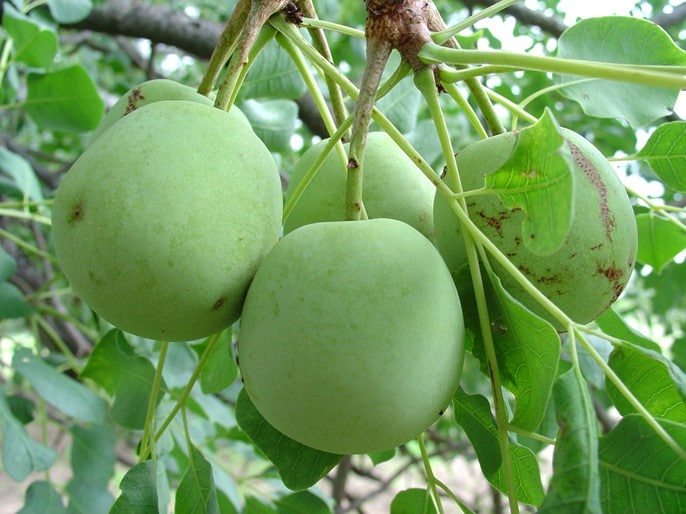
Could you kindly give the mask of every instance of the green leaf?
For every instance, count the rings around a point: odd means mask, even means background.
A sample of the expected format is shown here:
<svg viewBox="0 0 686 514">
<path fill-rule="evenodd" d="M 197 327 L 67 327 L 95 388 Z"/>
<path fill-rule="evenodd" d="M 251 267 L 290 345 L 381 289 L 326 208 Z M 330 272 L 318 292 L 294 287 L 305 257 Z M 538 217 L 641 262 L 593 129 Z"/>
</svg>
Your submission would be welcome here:
<svg viewBox="0 0 686 514">
<path fill-rule="evenodd" d="M 56 457 L 55 451 L 34 441 L 27 433 L 23 425 L 15 419 L 11 412 L 4 392 L 0 389 L 0 424 L 2 428 L 2 460 L 4 469 L 10 477 L 17 482 L 21 482 L 33 471 L 45 471 L 54 463 Z"/>
<path fill-rule="evenodd" d="M 323 499 L 309 491 L 300 491 L 280 498 L 275 502 L 278 514 L 331 514 L 332 511 Z"/>
<path fill-rule="evenodd" d="M 369 454 L 369 456 L 373 464 L 376 465 L 391 460 L 396 454 L 396 447 L 388 450 L 380 452 Z"/>
<path fill-rule="evenodd" d="M 241 428 L 258 448 L 263 451 L 276 467 L 285 486 L 294 491 L 307 489 L 318 482 L 322 478 L 339 462 L 342 456 L 316 450 L 303 445 L 282 434 L 269 424 L 256 409 L 243 388 L 238 397 L 236 407 L 236 420 Z"/>
<path fill-rule="evenodd" d="M 502 492 L 507 492 L 503 461 L 499 441 L 498 430 L 487 399 L 480 395 L 470 395 L 459 389 L 453 400 L 456 421 L 464 430 L 474 448 L 484 475 L 495 488 Z M 509 453 L 517 496 L 521 502 L 532 505 L 539 505 L 543 499 L 544 495 L 537 458 L 535 454 L 529 449 L 509 441 Z"/>
<path fill-rule="evenodd" d="M 116 458 L 114 447 L 116 442 L 112 425 L 108 424 L 86 426 L 75 425 L 70 429 L 72 436 L 71 459 L 71 465 L 73 473 L 73 480 L 82 483 L 86 483 L 106 489 L 114 473 Z"/>
<path fill-rule="evenodd" d="M 15 286 L 7 281 L 0 284 L 0 319 L 20 318 L 25 317 L 33 313 L 33 306 L 27 302 L 23 293 Z"/>
<path fill-rule="evenodd" d="M 206 394 L 211 394 L 219 392 L 230 386 L 236 378 L 238 373 L 238 368 L 236 365 L 231 353 L 231 329 L 229 328 L 221 334 L 213 350 L 201 372 L 200 377 L 201 391 Z M 201 343 L 193 345 L 192 349 L 196 352 L 199 358 L 204 353 L 209 343 L 210 337 Z"/>
<path fill-rule="evenodd" d="M 661 347 L 655 342 L 639 333 L 629 326 L 614 309 L 610 308 L 595 320 L 598 325 L 605 333 L 614 337 L 628 342 L 638 346 L 659 352 L 661 351 Z"/>
<path fill-rule="evenodd" d="M 594 407 L 587 385 L 573 369 L 559 376 L 554 388 L 554 399 L 557 417 L 560 428 L 553 456 L 553 474 L 549 490 L 539 509 L 538 514 L 574 514 L 579 513 L 602 514 L 600 499 L 600 484 L 598 464 L 598 430 Z"/>
<path fill-rule="evenodd" d="M 390 509 L 390 514 L 436 514 L 436 510 L 430 494 L 427 490 L 418 488 L 412 488 L 401 491 L 393 498 Z"/>
<path fill-rule="evenodd" d="M 686 192 L 686 121 L 681 121 L 665 122 L 655 129 L 644 146 L 637 155 L 648 163 L 659 178 L 668 186 L 678 191 Z"/>
<path fill-rule="evenodd" d="M 114 498 L 106 487 L 96 486 L 90 483 L 74 479 L 72 479 L 66 487 L 66 491 L 69 496 L 69 502 L 67 510 L 68 514 L 108 514 L 114 502 Z"/>
<path fill-rule="evenodd" d="M 278 514 L 274 507 L 261 502 L 261 501 L 254 497 L 248 497 L 245 502 L 245 506 L 243 510 L 243 514 Z"/>
<path fill-rule="evenodd" d="M 121 495 L 117 499 L 111 509 L 109 514 L 159 514 L 156 481 L 156 467 L 160 464 L 155 461 L 148 460 L 137 464 L 128 471 L 120 483 Z"/>
<path fill-rule="evenodd" d="M 0 147 L 0 170 L 11 179 L 21 193 L 23 200 L 29 200 L 40 201 L 44 199 L 40 183 L 28 161 L 19 155 L 3 147 Z"/>
<path fill-rule="evenodd" d="M 637 513 L 673 514 L 686 511 L 686 462 L 676 455 L 639 415 L 630 415 L 623 418 L 611 432 L 600 439 L 599 450 L 601 481 L 601 499 L 604 514 Z M 657 420 L 682 448 L 686 448 L 686 426 L 666 420 Z"/>
<path fill-rule="evenodd" d="M 658 273 L 680 253 L 686 249 L 686 230 L 664 218 L 656 216 L 650 213 L 643 213 L 636 216 L 639 240 L 637 259 L 641 263 L 651 265 Z"/>
<path fill-rule="evenodd" d="M 403 133 L 410 133 L 416 126 L 422 99 L 421 94 L 412 81 L 411 77 L 407 77 L 401 81 L 386 95 L 377 102 L 377 106 L 396 127 L 399 130 Z"/>
<path fill-rule="evenodd" d="M 24 507 L 16 514 L 67 514 L 67 510 L 63 506 L 60 493 L 48 482 L 44 481 L 37 481 L 32 483 L 28 488 L 25 495 L 25 502 Z"/>
<path fill-rule="evenodd" d="M 27 96 L 24 107 L 35 123 L 43 129 L 72 132 L 80 132 L 93 130 L 97 127 L 104 112 L 104 103 L 100 97 L 93 81 L 84 67 L 80 65 L 73 65 L 56 71 L 45 73 L 31 73 L 27 79 Z"/>
<path fill-rule="evenodd" d="M 28 380 L 39 395 L 51 405 L 66 415 L 82 421 L 93 423 L 101 423 L 106 420 L 108 406 L 104 399 L 99 396 L 82 384 L 59 372 L 39 357 L 35 356 L 31 351 L 25 348 L 21 348 L 16 351 L 13 357 L 12 362 L 14 369 Z"/>
<path fill-rule="evenodd" d="M 290 150 L 290 144 L 291 138 L 294 133 L 298 116 L 298 108 L 296 103 L 290 100 L 256 100 L 250 99 L 240 104 L 240 108 L 249 120 L 254 131 L 272 152 L 281 152 Z"/>
<path fill-rule="evenodd" d="M 582 20 L 565 31 L 558 40 L 558 56 L 564 58 L 626 64 L 665 65 L 686 65 L 686 53 L 677 46 L 666 31 L 650 21 L 631 17 L 608 16 Z M 587 115 L 603 118 L 618 118 L 626 120 L 634 127 L 639 127 L 669 114 L 679 96 L 679 90 L 610 80 L 591 80 L 559 90 L 562 95 L 579 103 Z M 579 76 L 564 76 L 562 82 L 578 81 Z"/>
<path fill-rule="evenodd" d="M 96 345 L 86 365 L 81 373 L 81 378 L 90 379 L 101 385 L 114 399 L 111 415 L 113 420 L 120 425 L 130 428 L 139 429 L 144 427 L 146 413 L 146 409 L 140 406 L 148 406 L 155 373 L 154 367 L 150 361 L 136 354 L 120 330 L 114 329 L 105 334 Z"/>
<path fill-rule="evenodd" d="M 647 409 L 654 416 L 681 423 L 686 423 L 686 375 L 673 363 L 658 353 L 650 350 L 629 345 L 616 346 L 611 355 L 608 363 L 626 386 Z M 610 381 L 607 381 L 607 391 L 619 412 L 625 415 L 636 412 L 634 409 Z"/>
<path fill-rule="evenodd" d="M 175 513 L 180 514 L 219 514 L 219 507 L 212 469 L 210 464 L 196 447 L 191 445 L 188 466 L 182 477 L 176 492 L 175 501 Z"/>
<path fill-rule="evenodd" d="M 59 23 L 64 24 L 70 24 L 78 22 L 86 18 L 91 11 L 93 7 L 91 0 L 46 0 L 52 17 Z"/>
<path fill-rule="evenodd" d="M 58 41 L 57 36 L 53 30 L 32 19 L 15 9 L 8 1 L 4 7 L 2 23 L 13 42 L 14 48 L 14 59 L 34 68 L 46 68 L 51 64 L 58 50 Z"/>
<path fill-rule="evenodd" d="M 554 328 L 547 322 L 533 314 L 517 301 L 503 288 L 499 278 L 494 275 L 491 278 L 499 301 L 500 311 L 493 316 L 492 322 L 501 328 L 493 331 L 499 372 L 504 386 L 516 396 L 516 408 L 511 424 L 532 432 L 538 427 L 545 413 L 557 373 L 560 351 L 560 339 Z M 476 353 L 487 370 L 486 356 L 481 347 L 476 346 Z"/>
<path fill-rule="evenodd" d="M 0 246 L 0 282 L 7 281 L 14 273 L 16 269 L 16 262 L 14 258 L 9 254 Z"/>
<path fill-rule="evenodd" d="M 560 248 L 566 239 L 572 221 L 573 211 L 573 192 L 574 184 L 572 171 L 573 159 L 570 151 L 559 131 L 559 127 L 550 111 L 546 110 L 544 114 L 536 124 L 521 130 L 518 134 L 513 153 L 501 168 L 485 176 L 486 188 L 496 193 L 505 206 L 512 210 L 521 208 L 527 216 L 522 223 L 522 241 L 529 250 L 538 255 L 550 255 Z"/>
<path fill-rule="evenodd" d="M 287 99 L 291 100 L 298 99 L 306 93 L 306 85 L 297 68 L 290 57 L 275 41 L 271 41 L 260 53 L 251 67 L 246 79 L 241 87 L 240 99 Z"/>
</svg>

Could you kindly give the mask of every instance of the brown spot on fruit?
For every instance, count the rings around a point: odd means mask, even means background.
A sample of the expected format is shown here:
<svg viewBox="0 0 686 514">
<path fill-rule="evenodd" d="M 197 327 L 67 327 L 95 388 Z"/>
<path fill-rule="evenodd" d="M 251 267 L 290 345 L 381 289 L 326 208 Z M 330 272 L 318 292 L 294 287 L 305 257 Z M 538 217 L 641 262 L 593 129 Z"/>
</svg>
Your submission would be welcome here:
<svg viewBox="0 0 686 514">
<path fill-rule="evenodd" d="M 616 221 L 610 209 L 608 201 L 608 193 L 607 188 L 600 174 L 593 164 L 582 152 L 575 144 L 568 140 L 567 141 L 574 160 L 576 164 L 584 173 L 597 191 L 600 197 L 600 215 L 604 225 L 607 239 L 612 242 L 612 233 L 616 226 Z"/>
<path fill-rule="evenodd" d="M 125 115 L 129 114 L 138 108 L 138 103 L 145 99 L 140 88 L 134 88 L 129 95 L 127 99 L 127 105 L 124 114 Z"/>
<path fill-rule="evenodd" d="M 500 212 L 497 216 L 492 217 L 487 215 L 484 211 L 479 211 L 476 213 L 485 223 L 485 224 L 495 230 L 500 238 L 503 238 L 503 233 L 502 226 L 504 221 L 510 217 L 510 211 L 504 211 Z"/>
<path fill-rule="evenodd" d="M 84 216 L 84 211 L 83 204 L 80 200 L 71 210 L 68 215 L 67 219 L 68 223 L 73 223 L 82 220 Z"/>
<path fill-rule="evenodd" d="M 221 309 L 225 302 L 225 298 L 219 298 L 215 303 L 212 309 L 213 311 L 217 311 Z"/>
</svg>

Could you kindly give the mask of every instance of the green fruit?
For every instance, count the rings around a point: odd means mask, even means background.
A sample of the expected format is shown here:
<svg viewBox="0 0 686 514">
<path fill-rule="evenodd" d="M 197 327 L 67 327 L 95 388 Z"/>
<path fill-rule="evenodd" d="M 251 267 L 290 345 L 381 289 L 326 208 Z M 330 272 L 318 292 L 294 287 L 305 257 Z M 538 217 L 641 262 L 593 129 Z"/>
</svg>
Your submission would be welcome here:
<svg viewBox="0 0 686 514">
<path fill-rule="evenodd" d="M 467 202 L 470 218 L 531 282 L 574 321 L 584 323 L 594 320 L 615 301 L 626 285 L 634 267 L 637 248 L 637 228 L 630 201 L 620 181 L 604 156 L 588 141 L 572 131 L 563 128 L 562 132 L 576 165 L 572 169 L 575 179 L 573 220 L 566 240 L 559 250 L 548 256 L 535 255 L 521 241 L 521 224 L 524 218 L 523 211 L 512 211 L 505 207 L 495 194 L 469 196 Z M 508 159 L 516 143 L 516 133 L 507 133 L 474 143 L 458 154 L 457 161 L 464 190 L 474 190 L 484 186 L 484 177 L 500 168 Z M 444 199 L 437 195 L 434 212 L 437 244 L 455 279 L 467 291 L 471 286 L 464 244 L 459 222 Z M 551 316 L 499 265 L 491 258 L 495 273 L 501 278 L 505 288 L 518 300 L 535 313 L 554 323 Z"/>
<path fill-rule="evenodd" d="M 186 85 L 167 79 L 154 79 L 142 83 L 132 88 L 117 101 L 104 116 L 94 134 L 96 138 L 117 121 L 135 110 L 151 103 L 169 100 L 180 100 L 196 102 L 208 106 L 213 106 L 213 101 L 209 98 L 200 94 L 194 89 Z M 243 121 L 249 126 L 249 122 L 243 113 L 237 108 L 233 107 L 229 113 Z"/>
<path fill-rule="evenodd" d="M 269 151 L 252 132 L 224 111 L 189 101 L 160 101 L 138 109 L 111 127 L 106 136 L 95 140 L 74 164 L 59 186 L 53 206 L 53 232 L 56 255 L 73 288 L 99 315 L 125 331 L 148 338 L 176 341 L 197 339 L 221 330 L 239 317 L 242 301 L 259 262 L 278 239 L 281 221 L 282 195 L 278 171 Z"/>
<path fill-rule="evenodd" d="M 240 366 L 247 393 L 260 413 L 279 431 L 307 446 L 334 453 L 349 454 L 383 451 L 408 441 L 430 426 L 452 399 L 458 385 L 464 355 L 463 342 L 464 329 L 458 296 L 449 272 L 433 244 L 406 223 L 384 218 L 364 221 L 322 222 L 298 228 L 278 242 L 261 264 L 248 293 L 242 314 L 239 347 Z"/>
<path fill-rule="evenodd" d="M 404 221 L 418 230 L 432 241 L 434 236 L 433 219 L 433 201 L 435 188 L 417 167 L 385 132 L 370 132 L 367 138 L 365 149 L 363 175 L 364 186 L 363 200 L 369 218 L 390 218 Z M 346 180 L 346 167 L 333 150 L 327 158 L 285 221 L 284 228 L 285 233 L 307 224 L 323 221 L 340 221 L 344 220 Z M 296 165 L 286 192 L 286 202 L 290 198 L 308 170 L 323 150 L 328 140 L 324 140 L 307 150 Z"/>
</svg>

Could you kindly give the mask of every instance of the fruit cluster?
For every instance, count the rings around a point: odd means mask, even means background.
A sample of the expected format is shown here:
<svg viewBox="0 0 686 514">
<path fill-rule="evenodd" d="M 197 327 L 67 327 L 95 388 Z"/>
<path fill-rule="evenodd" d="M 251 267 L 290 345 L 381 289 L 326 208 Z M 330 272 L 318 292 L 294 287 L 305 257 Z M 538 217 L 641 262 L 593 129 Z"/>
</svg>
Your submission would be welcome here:
<svg viewBox="0 0 686 514">
<path fill-rule="evenodd" d="M 376 452 L 400 445 L 428 428 L 448 405 L 458 386 L 464 353 L 463 308 L 469 309 L 471 282 L 468 274 L 461 225 L 431 184 L 385 133 L 370 132 L 365 149 L 364 207 L 369 221 L 343 221 L 347 164 L 334 152 L 324 157 L 325 141 L 307 150 L 294 170 L 285 198 L 302 193 L 286 220 L 282 220 L 283 193 L 277 167 L 270 153 L 235 106 L 227 112 L 214 108 L 209 99 L 184 86 L 165 80 L 146 82 L 128 92 L 109 112 L 92 143 L 61 182 L 53 207 L 53 236 L 58 260 L 73 288 L 96 313 L 123 330 L 142 337 L 170 341 L 188 341 L 214 334 L 240 319 L 239 352 L 241 372 L 248 395 L 266 420 L 285 435 L 316 449 L 340 454 Z M 567 240 L 555 254 L 542 257 L 530 254 L 518 239 L 523 216 L 504 207 L 495 194 L 474 196 L 467 207 L 474 222 L 536 286 L 575 321 L 588 322 L 609 306 L 627 282 L 636 253 L 636 230 L 629 202 L 607 162 L 583 137 L 564 131 L 576 164 L 572 172 L 578 175 L 574 221 Z M 469 146 L 457 158 L 466 189 L 482 188 L 484 176 L 501 167 L 517 136 L 507 133 Z M 515 297 L 540 316 L 547 315 L 503 269 L 492 267 Z M 312 164 L 323 162 L 309 183 Z"/>
</svg>

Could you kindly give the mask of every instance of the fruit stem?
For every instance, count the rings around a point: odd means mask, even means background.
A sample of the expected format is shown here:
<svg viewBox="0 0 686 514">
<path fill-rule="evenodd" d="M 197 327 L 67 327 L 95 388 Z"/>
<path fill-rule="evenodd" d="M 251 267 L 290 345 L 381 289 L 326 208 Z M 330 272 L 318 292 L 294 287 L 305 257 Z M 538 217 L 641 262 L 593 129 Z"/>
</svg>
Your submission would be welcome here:
<svg viewBox="0 0 686 514">
<path fill-rule="evenodd" d="M 249 11 L 251 0 L 239 0 L 222 32 L 214 48 L 206 71 L 202 79 L 198 89 L 199 93 L 206 96 L 211 92 L 220 74 L 222 69 L 236 48 L 237 43 L 245 25 L 245 20 Z"/>
<path fill-rule="evenodd" d="M 448 84 L 442 83 L 443 87 L 447 93 L 451 96 L 458 106 L 466 116 L 468 120 L 479 136 L 483 139 L 487 138 L 488 134 L 480 120 L 478 115 L 469 103 L 460 92 L 455 84 Z"/>
<path fill-rule="evenodd" d="M 502 0 L 492 5 L 487 7 L 452 26 L 438 32 L 433 32 L 432 37 L 433 41 L 438 44 L 443 44 L 455 36 L 461 31 L 471 27 L 479 21 L 493 16 L 519 1 L 520 0 Z"/>
<path fill-rule="evenodd" d="M 232 100 L 236 95 L 237 84 L 242 71 L 250 62 L 249 58 L 251 49 L 255 43 L 263 27 L 272 15 L 281 11 L 287 5 L 287 0 L 252 0 L 249 10 L 245 17 L 243 28 L 237 44 L 229 62 L 225 76 L 218 88 L 218 92 L 215 101 L 215 107 L 228 111 L 232 104 Z"/>
<path fill-rule="evenodd" d="M 154 416 L 157 404 L 157 400 L 161 385 L 162 379 L 162 373 L 164 366 L 169 345 L 169 342 L 166 341 L 161 343 L 160 351 L 153 381 L 151 388 L 149 401 L 146 416 L 144 430 L 142 438 L 139 456 L 139 463 L 147 459 L 149 454 L 155 455 L 155 442 L 157 438 L 153 438 L 154 428 Z"/>
<path fill-rule="evenodd" d="M 348 112 L 343 97 L 341 89 L 333 79 L 325 74 L 324 79 L 329 91 L 329 95 L 335 119 L 337 124 L 341 124 L 348 116 Z M 328 62 L 333 63 L 333 57 L 326 37 L 321 27 L 309 27 L 308 31 L 312 39 L 312 45 Z M 312 0 L 299 0 L 297 2 L 305 16 L 307 16 L 312 20 L 316 20 L 318 17 Z"/>
<path fill-rule="evenodd" d="M 368 33 L 366 51 L 366 64 L 361 83 L 353 122 L 347 167 L 346 195 L 344 216 L 346 220 L 360 220 L 363 208 L 362 194 L 363 190 L 363 175 L 364 151 L 371 115 L 379 86 L 385 66 L 392 50 L 391 43 L 386 39 Z"/>
<path fill-rule="evenodd" d="M 680 75 L 676 69 L 674 73 L 663 71 L 655 71 L 648 66 L 619 64 L 586 60 L 569 59 L 495 50 L 475 50 L 448 48 L 440 46 L 434 43 L 428 43 L 421 50 L 418 55 L 425 63 L 447 63 L 456 65 L 475 64 L 506 65 L 524 70 L 539 71 L 580 76 L 593 77 L 601 79 L 623 81 L 657 87 L 680 89 L 686 87 L 686 77 Z"/>
<path fill-rule="evenodd" d="M 264 25 L 260 31 L 256 39 L 249 52 L 248 61 L 249 65 L 244 66 L 240 70 L 233 86 L 231 94 L 227 106 L 227 111 L 234 104 L 241 88 L 250 69 L 250 64 L 254 63 L 256 58 L 264 48 L 274 37 L 276 33 L 275 29 L 269 25 Z"/>
</svg>

